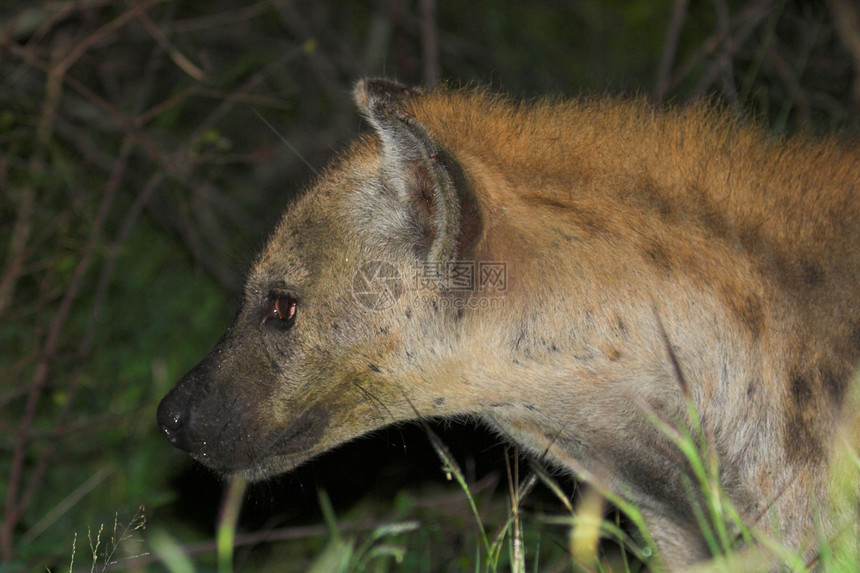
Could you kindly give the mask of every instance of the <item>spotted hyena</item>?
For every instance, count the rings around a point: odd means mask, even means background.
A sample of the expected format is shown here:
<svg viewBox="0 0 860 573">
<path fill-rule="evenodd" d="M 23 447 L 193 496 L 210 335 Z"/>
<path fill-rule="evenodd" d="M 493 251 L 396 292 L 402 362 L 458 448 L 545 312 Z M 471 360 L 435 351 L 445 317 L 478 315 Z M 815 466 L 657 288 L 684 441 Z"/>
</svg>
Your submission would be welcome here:
<svg viewBox="0 0 860 573">
<path fill-rule="evenodd" d="M 860 149 L 844 142 L 794 139 L 777 142 L 704 106 L 656 112 L 641 101 L 606 100 L 515 102 L 477 90 L 419 91 L 381 80 L 365 80 L 354 89 L 357 104 L 374 129 L 343 152 L 287 212 L 249 274 L 238 318 L 209 355 L 177 384 L 159 406 L 158 422 L 171 442 L 211 468 L 259 479 L 289 470 L 336 445 L 384 425 L 424 417 L 472 415 L 531 452 L 607 487 L 638 504 L 667 566 L 673 568 L 708 556 L 689 484 L 689 464 L 655 419 L 675 427 L 691 423 L 688 396 L 719 464 L 719 480 L 748 526 L 769 530 L 783 542 L 814 556 L 818 514 L 826 499 L 829 454 L 860 348 Z"/>
</svg>

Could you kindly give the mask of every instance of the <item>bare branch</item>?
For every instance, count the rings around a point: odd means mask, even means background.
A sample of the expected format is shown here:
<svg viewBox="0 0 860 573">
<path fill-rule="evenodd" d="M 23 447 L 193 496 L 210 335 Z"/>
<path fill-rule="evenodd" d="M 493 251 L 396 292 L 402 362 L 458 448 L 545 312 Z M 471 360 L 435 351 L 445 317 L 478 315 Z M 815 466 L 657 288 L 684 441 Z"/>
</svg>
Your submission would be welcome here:
<svg viewBox="0 0 860 573">
<path fill-rule="evenodd" d="M 830 0 L 830 5 L 833 16 L 833 21 L 838 37 L 849 53 L 853 61 L 854 75 L 852 87 L 853 104 L 856 110 L 860 113 L 860 12 L 855 4 L 848 0 Z"/>
<path fill-rule="evenodd" d="M 438 34 L 436 22 L 436 0 L 421 0 L 422 43 L 423 59 L 423 68 L 424 82 L 428 87 L 433 88 L 438 84 L 439 76 Z"/>
<path fill-rule="evenodd" d="M 676 56 L 678 44 L 687 9 L 688 0 L 674 0 L 672 16 L 666 36 L 659 66 L 657 80 L 650 99 L 652 105 L 659 105 L 663 100 L 667 91 L 671 70 Z"/>
</svg>

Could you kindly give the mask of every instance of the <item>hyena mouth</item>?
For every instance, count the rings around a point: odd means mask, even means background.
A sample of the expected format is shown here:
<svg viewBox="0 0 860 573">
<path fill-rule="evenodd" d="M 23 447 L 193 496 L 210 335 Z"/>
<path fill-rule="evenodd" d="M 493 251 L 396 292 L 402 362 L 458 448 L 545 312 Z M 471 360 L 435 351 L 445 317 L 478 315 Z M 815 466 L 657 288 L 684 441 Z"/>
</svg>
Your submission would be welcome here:
<svg viewBox="0 0 860 573">
<path fill-rule="evenodd" d="M 330 424 L 330 414 L 323 406 L 313 406 L 304 411 L 289 427 L 282 432 L 278 432 L 274 437 L 268 453 L 272 455 L 285 455 L 297 458 L 307 454 L 322 441 L 323 434 Z M 263 457 L 266 457 L 267 452 L 263 452 Z"/>
<path fill-rule="evenodd" d="M 239 432 L 228 435 L 225 431 L 220 434 L 217 443 L 209 443 L 205 440 L 198 441 L 191 454 L 193 458 L 215 471 L 229 473 L 239 471 L 249 480 L 257 480 L 290 470 L 309 458 L 316 452 L 326 429 L 330 424 L 330 415 L 320 406 L 309 408 L 284 430 L 271 433 L 263 441 L 255 432 Z"/>
</svg>

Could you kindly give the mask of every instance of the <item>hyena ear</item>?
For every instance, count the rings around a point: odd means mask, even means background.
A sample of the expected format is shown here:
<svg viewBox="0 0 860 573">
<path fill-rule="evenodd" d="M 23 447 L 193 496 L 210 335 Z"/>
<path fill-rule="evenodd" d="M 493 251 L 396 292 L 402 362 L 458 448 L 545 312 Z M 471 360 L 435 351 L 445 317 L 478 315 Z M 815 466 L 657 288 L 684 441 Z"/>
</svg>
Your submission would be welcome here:
<svg viewBox="0 0 860 573">
<path fill-rule="evenodd" d="M 476 239 L 480 228 L 479 213 L 473 193 L 461 168 L 452 155 L 432 138 L 421 124 L 407 111 L 409 98 L 418 97 L 424 92 L 391 81 L 376 79 L 366 79 L 359 82 L 354 91 L 355 101 L 381 139 L 383 148 L 385 177 L 397 194 L 401 205 L 407 208 L 419 231 L 414 244 L 419 256 L 432 263 L 444 263 L 463 258 Z"/>
</svg>

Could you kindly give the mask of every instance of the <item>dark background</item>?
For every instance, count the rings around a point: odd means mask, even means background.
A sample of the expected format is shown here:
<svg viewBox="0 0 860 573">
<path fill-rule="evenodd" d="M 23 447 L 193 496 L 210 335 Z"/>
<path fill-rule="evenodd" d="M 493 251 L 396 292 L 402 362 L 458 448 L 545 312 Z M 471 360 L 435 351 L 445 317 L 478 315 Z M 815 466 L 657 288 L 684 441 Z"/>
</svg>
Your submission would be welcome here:
<svg viewBox="0 0 860 573">
<path fill-rule="evenodd" d="M 851 0 L 809 2 L 708 0 L 457 1 L 417 0 L 262 0 L 258 2 L 161 0 L 5 1 L 0 7 L 0 521 L 0 572 L 52 568 L 67 570 L 75 541 L 78 566 L 90 568 L 88 533 L 147 522 L 128 536 L 129 554 L 143 553 L 154 531 L 164 532 L 182 546 L 211 538 L 223 484 L 166 443 L 154 423 L 155 405 L 181 374 L 203 356 L 231 320 L 244 271 L 284 207 L 362 126 L 350 98 L 351 85 L 365 75 L 384 75 L 412 84 L 483 85 L 518 98 L 606 93 L 646 97 L 657 107 L 705 98 L 762 124 L 775 135 L 832 132 L 856 138 L 860 122 L 860 8 Z M 447 482 L 422 427 L 391 428 L 339 449 L 290 475 L 251 489 L 241 527 L 251 532 L 295 532 L 301 541 L 249 544 L 239 551 L 239 570 L 292 561 L 298 571 L 323 547 L 317 490 L 329 491 L 337 514 L 357 527 L 383 519 L 422 519 L 425 526 L 410 547 L 431 565 L 463 555 L 453 568 L 473 569 L 474 542 L 464 531 L 474 527 L 462 492 Z M 505 512 L 507 448 L 467 422 L 436 427 L 484 498 L 487 519 Z M 553 511 L 552 495 L 537 490 L 529 504 L 533 514 Z"/>
</svg>

